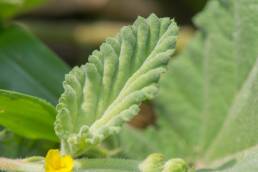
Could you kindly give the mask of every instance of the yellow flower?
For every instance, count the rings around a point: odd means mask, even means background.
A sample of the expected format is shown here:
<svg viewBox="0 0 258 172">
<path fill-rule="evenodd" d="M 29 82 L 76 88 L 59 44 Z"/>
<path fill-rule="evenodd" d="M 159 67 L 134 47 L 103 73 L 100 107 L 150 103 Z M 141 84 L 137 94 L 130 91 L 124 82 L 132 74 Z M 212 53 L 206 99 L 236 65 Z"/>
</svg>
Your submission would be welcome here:
<svg viewBox="0 0 258 172">
<path fill-rule="evenodd" d="M 46 156 L 45 161 L 45 172 L 72 172 L 73 167 L 74 163 L 72 157 L 68 155 L 62 156 L 59 151 L 59 150 L 52 149 L 50 150 L 49 150 Z"/>
</svg>

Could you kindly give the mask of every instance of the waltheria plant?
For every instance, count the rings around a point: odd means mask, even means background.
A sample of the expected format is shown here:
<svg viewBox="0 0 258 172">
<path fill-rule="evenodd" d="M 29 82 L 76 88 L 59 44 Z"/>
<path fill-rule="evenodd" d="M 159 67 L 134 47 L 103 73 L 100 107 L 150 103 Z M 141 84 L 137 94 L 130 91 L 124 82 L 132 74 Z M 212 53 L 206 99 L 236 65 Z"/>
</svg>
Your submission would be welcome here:
<svg viewBox="0 0 258 172">
<path fill-rule="evenodd" d="M 15 24 L 0 25 L 0 86 L 5 89 L 16 90 L 47 99 L 51 104 L 41 99 L 16 92 L 0 90 L 0 155 L 7 158 L 0 158 L 0 171 L 39 172 L 191 172 L 195 171 L 200 172 L 258 172 L 258 108 L 257 104 L 258 88 L 258 0 L 210 0 L 204 10 L 194 18 L 194 23 L 197 29 L 193 38 L 183 52 L 178 52 L 178 56 L 173 58 L 168 66 L 169 60 L 175 49 L 176 40 L 178 29 L 174 21 L 168 18 L 160 18 L 151 14 L 147 19 L 139 17 L 132 26 L 124 27 L 116 37 L 107 39 L 88 59 L 88 63 L 71 70 L 32 35 L 19 25 Z M 140 104 L 144 101 L 151 99 L 154 106 L 157 117 L 155 124 L 140 130 L 125 124 L 138 113 Z M 1 5 L 12 1 L 0 1 L 0 21 L 3 17 L 1 9 Z M 61 86 L 65 73 L 64 92 Z M 24 156 L 29 157 L 24 159 L 10 159 Z M 16 133 L 13 137 L 9 139 L 10 134 Z M 25 143 L 18 139 L 26 139 Z M 15 154 L 16 150 L 23 153 Z M 167 72 L 161 76 L 167 67 Z M 29 155 L 42 155 L 37 157 Z M 157 97 L 152 99 L 158 93 Z"/>
<path fill-rule="evenodd" d="M 65 91 L 62 95 L 57 106 L 57 117 L 55 125 L 55 130 L 61 141 L 62 152 L 77 156 L 81 155 L 92 147 L 96 146 L 109 136 L 119 132 L 121 125 L 129 120 L 139 112 L 139 104 L 146 99 L 152 99 L 156 94 L 158 90 L 158 81 L 175 49 L 176 38 L 178 29 L 174 21 L 167 18 L 158 19 L 154 14 L 146 19 L 139 17 L 132 26 L 127 26 L 121 29 L 121 32 L 114 38 L 109 38 L 101 45 L 99 50 L 93 52 L 87 64 L 80 67 L 76 67 L 65 77 L 64 86 Z"/>
<path fill-rule="evenodd" d="M 133 157 L 142 158 L 151 152 L 158 151 L 168 157 L 184 157 L 188 163 L 193 163 L 200 172 L 258 172 L 258 126 L 258 105 L 257 107 L 258 88 L 258 0 L 211 0 L 202 11 L 193 20 L 198 30 L 186 49 L 176 57 L 172 59 L 167 71 L 161 79 L 159 95 L 154 99 L 158 118 L 156 122 L 157 127 L 150 127 L 145 130 L 137 130 L 133 128 L 127 127 L 121 135 L 122 145 L 122 149 L 128 157 Z"/>
<path fill-rule="evenodd" d="M 159 18 L 155 15 L 151 15 L 146 19 L 140 17 L 130 26 L 123 27 L 120 32 L 113 38 L 109 38 L 101 45 L 99 50 L 94 51 L 90 57 L 87 64 L 74 68 L 66 75 L 63 83 L 64 91 L 60 98 L 56 108 L 57 112 L 55 124 L 55 131 L 60 140 L 60 150 L 49 150 L 46 158 L 34 157 L 22 160 L 0 159 L 0 169 L 10 171 L 39 172 L 44 171 L 48 172 L 95 171 L 122 171 L 157 172 L 187 172 L 187 165 L 183 160 L 175 159 L 165 161 L 163 156 L 159 154 L 150 155 L 147 159 L 142 162 L 131 160 L 109 159 L 92 159 L 87 156 L 89 152 L 94 151 L 99 152 L 103 151 L 102 142 L 110 136 L 119 132 L 122 125 L 127 122 L 139 112 L 139 106 L 142 101 L 151 99 L 158 93 L 158 82 L 162 73 L 164 73 L 169 60 L 175 50 L 176 40 L 178 29 L 174 21 L 168 18 Z M 6 91 L 1 91 L 2 96 L 12 95 L 14 98 L 25 99 L 36 102 L 33 98 L 17 93 Z M 46 102 L 37 100 L 42 107 L 47 106 Z M 55 141 L 55 136 L 46 136 L 49 137 Z M 50 107 L 48 111 L 53 111 Z"/>
</svg>

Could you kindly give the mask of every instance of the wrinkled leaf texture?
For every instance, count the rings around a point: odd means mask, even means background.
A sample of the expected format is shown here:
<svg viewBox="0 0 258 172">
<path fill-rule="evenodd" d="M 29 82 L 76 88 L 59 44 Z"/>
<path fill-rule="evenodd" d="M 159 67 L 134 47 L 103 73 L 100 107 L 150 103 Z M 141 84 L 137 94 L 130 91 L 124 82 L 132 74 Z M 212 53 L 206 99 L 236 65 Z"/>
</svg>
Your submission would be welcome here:
<svg viewBox="0 0 258 172">
<path fill-rule="evenodd" d="M 257 104 L 258 90 L 258 64 L 257 60 L 258 54 L 258 0 L 233 0 L 229 1 L 219 0 L 211 0 L 202 12 L 195 17 L 194 21 L 199 30 L 184 52 L 177 57 L 170 63 L 168 73 L 162 78 L 160 92 L 157 101 L 155 101 L 158 118 L 156 127 L 151 127 L 144 131 L 140 131 L 128 127 L 121 135 L 122 148 L 129 157 L 141 158 L 152 152 L 161 152 L 165 154 L 169 157 L 180 157 L 185 158 L 192 162 L 208 164 L 217 159 L 223 159 L 229 155 L 233 160 L 234 155 L 244 151 L 246 156 L 249 157 L 246 152 L 251 152 L 250 158 L 245 158 L 241 161 L 237 161 L 233 166 L 223 171 L 232 172 L 240 171 L 253 172 L 257 171 L 257 162 L 258 158 L 254 150 L 247 151 L 258 144 L 258 108 Z"/>
<path fill-rule="evenodd" d="M 75 156 L 85 151 L 91 145 L 95 145 L 99 143 L 109 136 L 119 131 L 123 123 L 130 120 L 139 110 L 139 104 L 144 100 L 153 98 L 156 94 L 158 89 L 158 83 L 160 76 L 164 71 L 170 58 L 174 51 L 177 33 L 178 29 L 174 21 L 168 18 L 159 18 L 153 14 L 146 19 L 139 17 L 132 26 L 123 27 L 118 35 L 114 38 L 109 38 L 101 45 L 99 50 L 94 51 L 90 57 L 87 64 L 80 67 L 76 67 L 65 77 L 64 86 L 65 91 L 62 95 L 57 106 L 58 113 L 55 128 L 57 134 L 60 138 L 65 152 L 72 154 Z"/>
</svg>

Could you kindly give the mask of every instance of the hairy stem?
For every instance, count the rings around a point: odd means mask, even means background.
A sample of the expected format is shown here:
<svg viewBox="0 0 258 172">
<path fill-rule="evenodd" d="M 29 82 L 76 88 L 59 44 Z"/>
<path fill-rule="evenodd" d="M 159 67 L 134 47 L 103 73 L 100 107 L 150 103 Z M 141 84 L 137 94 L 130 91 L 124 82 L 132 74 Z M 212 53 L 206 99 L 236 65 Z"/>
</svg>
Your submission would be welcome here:
<svg viewBox="0 0 258 172">
<path fill-rule="evenodd" d="M 26 160 L 16 159 L 0 158 L 0 170 L 12 171 L 25 172 L 35 172 L 35 171 L 39 172 L 43 172 L 44 170 L 43 165 L 41 164 L 31 163 L 24 161 Z"/>
<path fill-rule="evenodd" d="M 86 169 L 90 172 L 92 171 L 93 172 L 97 170 L 109 170 L 120 171 L 120 170 L 125 172 L 129 171 L 140 172 L 139 168 L 138 167 L 140 162 L 134 160 L 116 159 L 80 159 L 82 160 L 77 160 L 75 165 L 75 169 Z"/>
</svg>

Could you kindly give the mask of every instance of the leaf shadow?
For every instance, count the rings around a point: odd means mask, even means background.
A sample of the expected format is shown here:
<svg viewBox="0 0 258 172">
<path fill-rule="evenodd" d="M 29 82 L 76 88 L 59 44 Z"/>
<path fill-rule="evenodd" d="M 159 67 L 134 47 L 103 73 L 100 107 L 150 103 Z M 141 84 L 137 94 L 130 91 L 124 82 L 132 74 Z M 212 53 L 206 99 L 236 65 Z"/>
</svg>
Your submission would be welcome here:
<svg viewBox="0 0 258 172">
<path fill-rule="evenodd" d="M 226 162 L 220 166 L 214 169 L 205 169 L 197 170 L 197 172 L 213 172 L 223 170 L 225 170 L 234 166 L 237 162 L 237 160 L 236 159 L 232 159 Z"/>
</svg>

